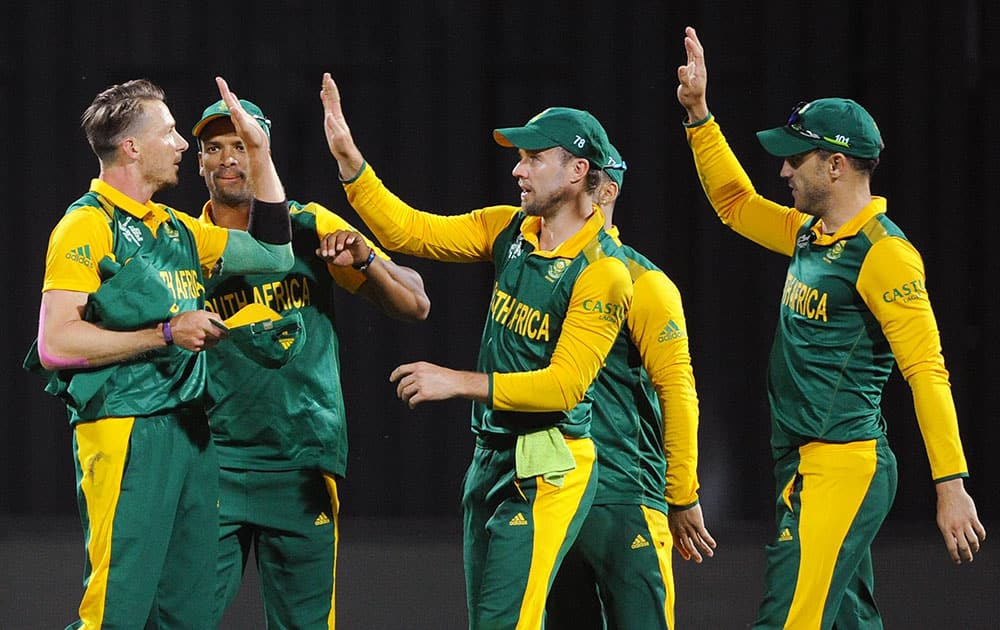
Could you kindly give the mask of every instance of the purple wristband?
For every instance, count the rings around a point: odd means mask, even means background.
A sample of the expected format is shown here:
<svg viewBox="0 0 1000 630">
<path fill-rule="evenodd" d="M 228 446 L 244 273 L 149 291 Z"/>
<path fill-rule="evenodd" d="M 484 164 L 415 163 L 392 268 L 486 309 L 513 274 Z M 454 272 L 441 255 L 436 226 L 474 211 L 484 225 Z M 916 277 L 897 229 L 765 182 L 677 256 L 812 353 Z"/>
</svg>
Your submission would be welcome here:
<svg viewBox="0 0 1000 630">
<path fill-rule="evenodd" d="M 163 335 L 167 345 L 170 346 L 174 344 L 172 333 L 169 320 L 163 322 L 162 331 L 163 331 Z"/>
</svg>

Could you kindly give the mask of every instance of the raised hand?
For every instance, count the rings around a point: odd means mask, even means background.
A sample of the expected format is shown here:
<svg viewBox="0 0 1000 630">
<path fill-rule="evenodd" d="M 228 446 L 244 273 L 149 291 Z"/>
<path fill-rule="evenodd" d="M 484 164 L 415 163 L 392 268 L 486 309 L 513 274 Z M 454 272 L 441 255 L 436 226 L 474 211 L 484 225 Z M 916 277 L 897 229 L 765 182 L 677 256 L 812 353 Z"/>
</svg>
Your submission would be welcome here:
<svg viewBox="0 0 1000 630">
<path fill-rule="evenodd" d="M 704 57 L 704 50 L 693 27 L 686 27 L 685 32 L 684 44 L 687 56 L 687 63 L 678 67 L 677 72 L 679 84 L 677 90 L 677 98 L 681 105 L 687 110 L 689 122 L 694 122 L 705 119 L 709 113 L 706 97 L 707 85 L 707 70 Z"/>
<path fill-rule="evenodd" d="M 341 178 L 350 179 L 357 175 L 364 162 L 363 157 L 355 144 L 342 109 L 340 91 L 329 72 L 323 74 L 320 96 L 324 109 L 324 129 L 330 151 L 338 163 Z"/>
</svg>

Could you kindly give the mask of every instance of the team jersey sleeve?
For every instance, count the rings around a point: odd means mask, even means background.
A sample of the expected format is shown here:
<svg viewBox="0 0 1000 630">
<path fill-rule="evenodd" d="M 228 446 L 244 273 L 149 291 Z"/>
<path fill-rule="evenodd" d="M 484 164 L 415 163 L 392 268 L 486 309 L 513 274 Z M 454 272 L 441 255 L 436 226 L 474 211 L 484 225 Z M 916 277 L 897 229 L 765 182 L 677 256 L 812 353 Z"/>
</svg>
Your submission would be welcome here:
<svg viewBox="0 0 1000 630">
<path fill-rule="evenodd" d="M 967 476 L 967 465 L 958 429 L 957 415 L 941 347 L 939 331 L 926 289 L 923 262 L 912 244 L 900 238 L 886 237 L 873 244 L 859 272 L 857 289 L 871 311 L 878 320 L 894 354 L 897 364 L 912 393 L 915 412 L 928 456 L 933 479 L 937 481 Z"/>
<path fill-rule="evenodd" d="M 229 230 L 209 223 L 200 221 L 196 218 L 182 212 L 174 211 L 174 215 L 192 232 L 198 252 L 200 266 L 206 270 L 213 269 L 225 251 L 229 241 Z"/>
<path fill-rule="evenodd" d="M 309 203 L 304 206 L 301 211 L 314 213 L 316 220 L 316 230 L 318 240 L 330 233 L 341 230 L 359 231 L 340 216 L 317 203 Z M 353 294 L 367 279 L 364 273 L 349 266 L 345 267 L 328 264 L 327 268 L 330 275 L 338 285 Z M 372 248 L 376 255 L 386 261 L 391 260 L 389 256 L 383 251 L 370 239 L 364 237 L 367 245 Z"/>
<path fill-rule="evenodd" d="M 789 256 L 794 252 L 796 236 L 800 228 L 809 219 L 808 215 L 766 199 L 757 193 L 751 181 L 728 144 L 713 116 L 707 122 L 686 127 L 687 138 L 703 190 L 721 221 L 739 234 L 768 249 Z"/>
<path fill-rule="evenodd" d="M 667 468 L 665 497 L 670 506 L 685 507 L 698 503 L 697 461 L 698 404 L 685 320 L 680 292 L 671 280 L 660 271 L 646 271 L 635 280 L 633 298 L 627 321 L 633 344 L 639 349 L 643 365 L 658 396 L 663 420 L 663 445 Z"/>
<path fill-rule="evenodd" d="M 479 262 L 491 260 L 493 241 L 502 229 L 507 226 L 518 209 L 512 206 L 496 206 L 458 215 L 437 215 L 412 208 L 385 187 L 367 162 L 357 177 L 344 185 L 348 200 L 379 241 L 389 250 L 435 260 L 455 262 Z"/>
<path fill-rule="evenodd" d="M 68 213 L 61 219 L 51 233 L 47 250 L 45 272 L 42 291 L 65 290 L 89 293 L 96 291 L 100 286 L 98 262 L 112 252 L 112 235 L 106 214 L 101 209 L 85 206 Z"/>
<path fill-rule="evenodd" d="M 632 298 L 632 282 L 625 265 L 616 258 L 602 258 L 587 266 L 578 277 L 573 289 L 561 332 L 548 365 L 544 368 L 523 372 L 490 374 L 493 409 L 536 412 L 570 410 L 581 401 L 604 362 L 619 331 Z M 604 309 L 593 309 L 595 303 L 604 304 Z"/>
</svg>

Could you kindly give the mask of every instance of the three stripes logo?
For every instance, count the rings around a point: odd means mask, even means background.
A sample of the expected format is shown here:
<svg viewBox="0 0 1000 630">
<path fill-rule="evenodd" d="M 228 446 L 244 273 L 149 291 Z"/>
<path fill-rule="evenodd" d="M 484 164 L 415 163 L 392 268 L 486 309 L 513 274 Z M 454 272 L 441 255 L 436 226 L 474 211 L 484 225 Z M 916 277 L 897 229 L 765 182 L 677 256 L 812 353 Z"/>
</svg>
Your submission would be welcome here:
<svg viewBox="0 0 1000 630">
<path fill-rule="evenodd" d="M 92 260 L 90 247 L 89 244 L 71 250 L 64 255 L 68 260 L 79 263 L 90 269 L 94 269 L 94 264 Z"/>
<path fill-rule="evenodd" d="M 509 526 L 524 526 L 528 525 L 528 521 L 520 511 L 508 522 Z"/>
<path fill-rule="evenodd" d="M 328 516 L 324 512 L 320 512 L 314 521 L 314 526 L 320 526 L 328 524 L 331 522 Z"/>
<path fill-rule="evenodd" d="M 650 544 L 641 534 L 637 534 L 630 546 L 631 550 L 636 550 L 642 548 L 650 546 Z"/>
<path fill-rule="evenodd" d="M 784 528 L 780 534 L 778 538 L 778 542 L 785 542 L 792 541 L 793 537 L 791 533 L 789 528 Z"/>
<path fill-rule="evenodd" d="M 674 320 L 670 320 L 658 336 L 658 342 L 662 342 L 682 338 L 685 336 L 685 332 Z"/>
</svg>

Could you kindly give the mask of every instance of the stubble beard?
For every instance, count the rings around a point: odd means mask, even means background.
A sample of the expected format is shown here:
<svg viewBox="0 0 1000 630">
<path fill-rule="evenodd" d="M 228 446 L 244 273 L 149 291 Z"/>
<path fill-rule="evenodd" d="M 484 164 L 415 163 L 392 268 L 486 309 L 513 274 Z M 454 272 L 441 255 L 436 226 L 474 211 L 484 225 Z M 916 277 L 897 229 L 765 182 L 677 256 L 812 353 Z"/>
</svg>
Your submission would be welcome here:
<svg viewBox="0 0 1000 630">
<path fill-rule="evenodd" d="M 209 189 L 211 200 L 215 203 L 224 205 L 232 208 L 236 208 L 249 205 L 253 197 L 247 178 L 244 176 L 241 180 L 241 186 L 220 186 L 214 174 L 210 178 Z"/>
<path fill-rule="evenodd" d="M 544 218 L 548 218 L 555 214 L 554 211 L 564 204 L 569 198 L 569 192 L 564 188 L 561 189 L 551 194 L 546 198 L 523 204 L 522 208 L 527 215 L 532 216 L 538 216 Z"/>
</svg>

